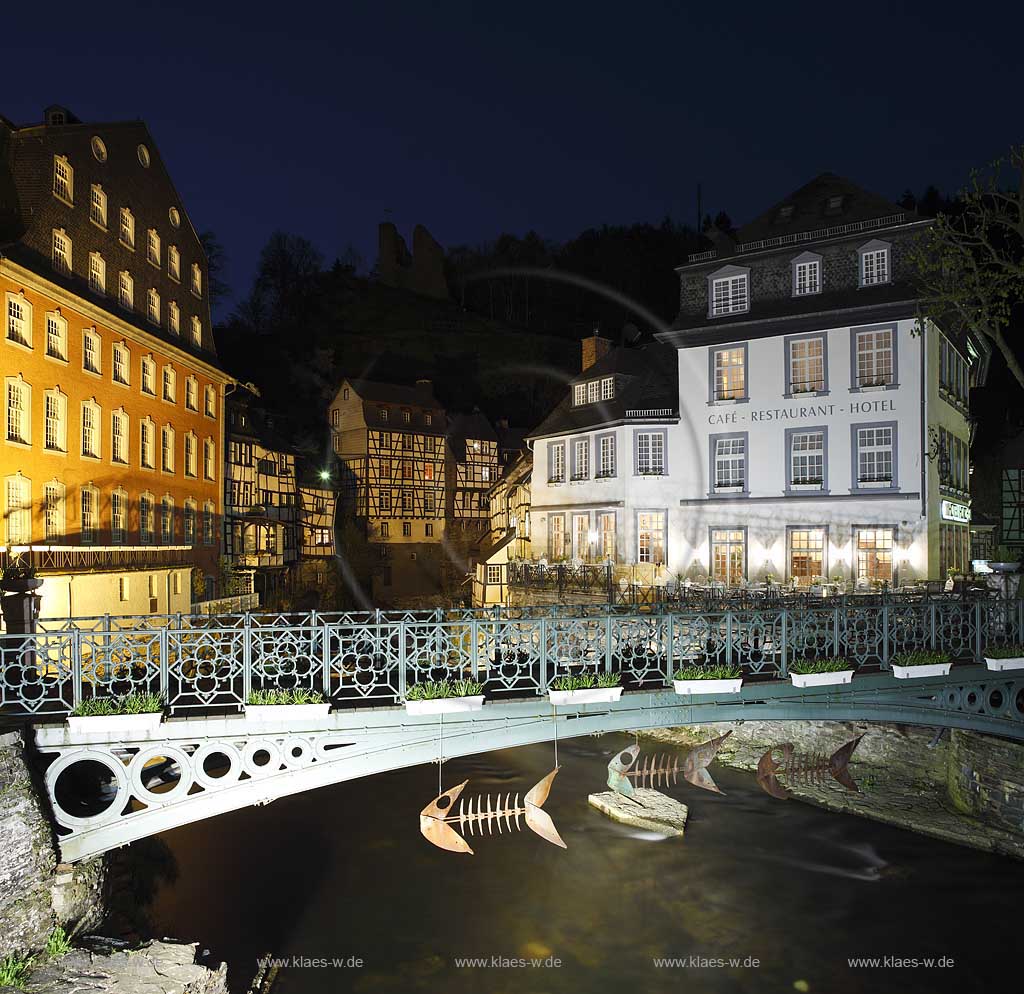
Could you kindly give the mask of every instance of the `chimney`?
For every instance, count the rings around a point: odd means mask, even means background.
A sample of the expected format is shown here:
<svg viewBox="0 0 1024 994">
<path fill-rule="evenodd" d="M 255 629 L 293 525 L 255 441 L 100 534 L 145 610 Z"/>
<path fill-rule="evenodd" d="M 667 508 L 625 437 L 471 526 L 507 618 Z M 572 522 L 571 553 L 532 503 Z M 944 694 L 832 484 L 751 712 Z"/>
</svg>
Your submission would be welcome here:
<svg viewBox="0 0 1024 994">
<path fill-rule="evenodd" d="M 427 397 L 431 397 L 433 392 L 432 380 L 428 378 L 418 378 L 415 382 L 415 388 L 417 392 Z"/>
<path fill-rule="evenodd" d="M 608 340 L 600 337 L 596 328 L 593 335 L 583 338 L 581 342 L 581 371 L 585 371 L 596 363 L 611 351 L 612 343 Z"/>
</svg>

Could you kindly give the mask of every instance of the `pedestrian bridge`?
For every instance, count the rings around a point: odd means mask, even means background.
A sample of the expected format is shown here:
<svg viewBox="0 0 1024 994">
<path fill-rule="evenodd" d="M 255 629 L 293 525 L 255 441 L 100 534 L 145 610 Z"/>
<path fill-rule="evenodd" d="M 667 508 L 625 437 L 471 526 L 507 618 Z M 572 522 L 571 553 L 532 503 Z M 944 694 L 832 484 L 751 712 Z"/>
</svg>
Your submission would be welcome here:
<svg viewBox="0 0 1024 994">
<path fill-rule="evenodd" d="M 45 625 L 35 635 L 1 635 L 3 710 L 30 718 L 65 860 L 78 860 L 184 824 L 313 788 L 403 767 L 559 738 L 742 719 L 868 721 L 967 729 L 1024 740 L 1024 671 L 989 672 L 982 662 L 986 647 L 1022 642 L 1019 601 L 900 601 L 885 597 L 871 603 L 847 599 L 819 607 L 634 614 L 606 608 L 275 616 L 100 618 Z M 150 729 L 72 730 L 64 718 L 85 700 L 134 692 L 158 693 L 165 703 L 164 719 Z M 403 703 L 410 685 L 447 676 L 471 676 L 483 682 L 487 701 L 480 711 L 435 716 L 407 714 Z M 617 702 L 553 707 L 545 695 L 555 676 L 583 672 L 620 672 L 624 692 Z M 245 706 L 253 690 L 296 687 L 320 691 L 333 707 L 325 716 L 258 719 Z M 670 677 L 681 663 L 692 661 L 739 664 L 746 682 L 738 695 L 676 695 Z M 787 680 L 788 665 L 801 656 L 844 656 L 858 672 L 848 685 L 797 689 Z M 939 648 L 957 661 L 948 677 L 894 679 L 890 662 L 901 650 Z"/>
</svg>

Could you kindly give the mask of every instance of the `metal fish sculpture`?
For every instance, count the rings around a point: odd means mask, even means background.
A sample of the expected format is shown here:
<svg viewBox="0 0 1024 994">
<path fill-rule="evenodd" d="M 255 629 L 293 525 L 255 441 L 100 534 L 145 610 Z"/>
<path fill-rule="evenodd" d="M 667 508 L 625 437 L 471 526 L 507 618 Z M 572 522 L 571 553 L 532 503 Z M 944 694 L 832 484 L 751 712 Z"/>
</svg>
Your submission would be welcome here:
<svg viewBox="0 0 1024 994">
<path fill-rule="evenodd" d="M 846 767 L 863 734 L 840 747 L 829 758 L 822 754 L 798 754 L 791 742 L 769 748 L 758 762 L 756 778 L 759 785 L 772 796 L 781 799 L 788 799 L 792 794 L 777 778 L 782 777 L 790 787 L 800 784 L 822 786 L 826 773 L 849 790 L 858 792 L 858 787 Z M 782 761 L 778 764 L 771 755 L 776 747 L 782 751 Z"/>
<path fill-rule="evenodd" d="M 665 786 L 678 783 L 678 774 L 682 774 L 685 780 L 693 785 L 723 795 L 706 768 L 715 757 L 720 746 L 731 733 L 731 731 L 693 748 L 686 754 L 681 763 L 678 756 L 658 755 L 646 758 L 638 764 L 639 746 L 633 745 L 619 753 L 609 762 L 607 784 L 614 791 L 636 801 L 635 788 Z"/>
<path fill-rule="evenodd" d="M 493 826 L 497 826 L 498 834 L 502 834 L 502 818 L 506 830 L 511 832 L 514 824 L 515 830 L 521 830 L 520 817 L 525 817 L 526 825 L 545 840 L 562 848 L 567 848 L 548 814 L 542 809 L 558 771 L 557 767 L 525 794 L 524 805 L 520 806 L 519 795 L 507 793 L 503 804 L 499 792 L 492 807 L 490 795 L 471 797 L 464 808 L 465 799 L 460 800 L 458 813 L 452 814 L 451 810 L 469 781 L 465 781 L 440 795 L 420 812 L 420 829 L 423 836 L 433 844 L 448 851 L 473 854 L 473 850 L 465 840 L 452 826 L 473 835 L 476 830 L 481 834 L 493 834 Z"/>
</svg>

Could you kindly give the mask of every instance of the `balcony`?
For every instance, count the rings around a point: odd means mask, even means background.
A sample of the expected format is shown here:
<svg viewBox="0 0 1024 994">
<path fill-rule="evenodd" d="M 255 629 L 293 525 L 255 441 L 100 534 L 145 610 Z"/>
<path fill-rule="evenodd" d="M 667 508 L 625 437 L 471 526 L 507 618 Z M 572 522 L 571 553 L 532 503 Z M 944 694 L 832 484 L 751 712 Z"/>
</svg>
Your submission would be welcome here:
<svg viewBox="0 0 1024 994">
<path fill-rule="evenodd" d="M 255 551 L 238 554 L 233 557 L 236 565 L 240 567 L 251 568 L 267 568 L 282 567 L 286 564 L 284 552 Z"/>
<path fill-rule="evenodd" d="M 179 545 L 172 546 L 144 545 L 139 546 L 56 545 L 52 546 L 16 546 L 0 550 L 0 570 L 16 559 L 39 572 L 100 571 L 127 569 L 139 569 L 162 566 L 190 566 L 194 564 L 197 550 L 195 546 Z"/>
</svg>

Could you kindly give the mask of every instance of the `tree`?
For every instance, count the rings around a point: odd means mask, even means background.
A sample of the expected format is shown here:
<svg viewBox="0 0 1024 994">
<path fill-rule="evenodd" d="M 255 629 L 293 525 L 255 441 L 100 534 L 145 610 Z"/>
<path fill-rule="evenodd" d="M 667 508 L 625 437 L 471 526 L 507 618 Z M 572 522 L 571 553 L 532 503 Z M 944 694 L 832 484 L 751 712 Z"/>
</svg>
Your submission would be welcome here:
<svg viewBox="0 0 1024 994">
<path fill-rule="evenodd" d="M 921 306 L 924 314 L 953 322 L 990 340 L 1001 353 L 1014 377 L 1024 388 L 1024 371 L 1007 336 L 1014 308 L 1024 297 L 1024 146 L 1016 146 L 1005 159 L 996 160 L 985 172 L 972 172 L 969 187 L 960 196 L 958 213 L 942 212 L 916 243 L 910 254 L 918 274 L 922 293 Z M 1011 185 L 1005 189 L 1001 184 L 1005 172 L 1011 175 Z"/>
<path fill-rule="evenodd" d="M 208 279 L 208 292 L 211 310 L 215 309 L 218 303 L 230 295 L 230 288 L 223 278 L 226 267 L 226 253 L 215 233 L 211 229 L 201 233 L 199 237 L 207 259 Z"/>
</svg>

